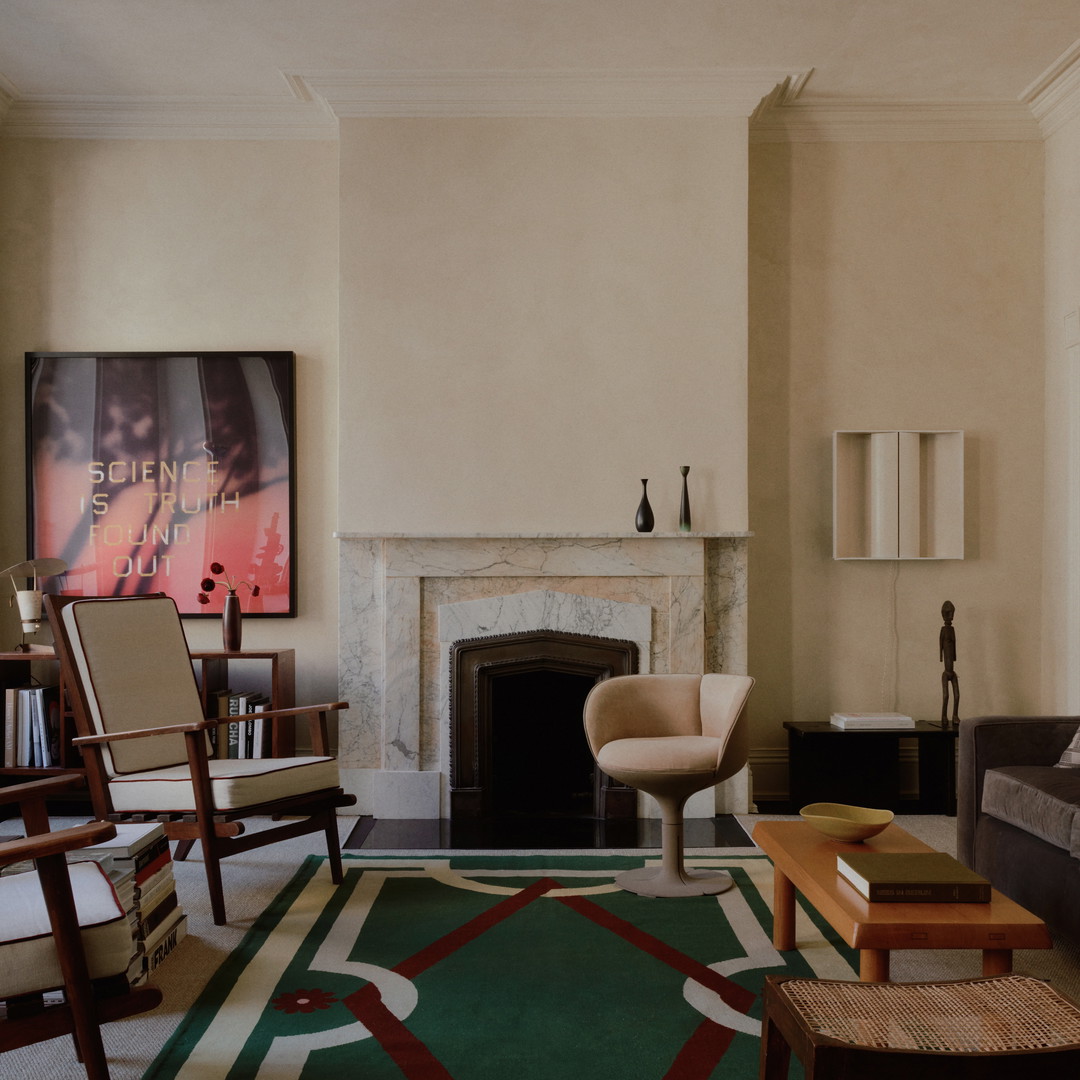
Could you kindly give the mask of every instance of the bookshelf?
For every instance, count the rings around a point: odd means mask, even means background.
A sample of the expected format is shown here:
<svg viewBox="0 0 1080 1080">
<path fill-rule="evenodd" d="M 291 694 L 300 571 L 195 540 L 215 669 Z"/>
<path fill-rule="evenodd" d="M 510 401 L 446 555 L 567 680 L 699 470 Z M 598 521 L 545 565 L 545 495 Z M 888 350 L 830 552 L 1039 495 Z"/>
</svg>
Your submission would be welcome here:
<svg viewBox="0 0 1080 1080">
<path fill-rule="evenodd" d="M 267 690 L 273 708 L 292 708 L 295 704 L 295 649 L 277 650 L 195 651 L 191 654 L 204 706 L 208 695 L 228 687 L 231 679 L 243 678 Z M 0 785 L 5 777 L 27 780 L 63 773 L 84 773 L 81 755 L 70 743 L 76 734 L 74 717 L 67 706 L 63 678 L 54 652 L 50 649 L 37 649 L 32 653 L 0 652 L 0 690 L 28 685 L 34 677 L 42 685 L 54 684 L 60 686 L 59 740 L 60 762 L 50 767 L 4 767 L 0 739 Z M 276 725 L 271 753 L 277 757 L 292 756 L 295 744 L 294 726 L 290 718 Z"/>
<path fill-rule="evenodd" d="M 209 698 L 217 692 L 231 688 L 258 689 L 268 694 L 272 708 L 281 709 L 292 708 L 295 704 L 295 649 L 278 650 L 242 650 L 238 652 L 214 651 L 192 651 L 192 657 L 200 687 L 204 712 L 208 712 L 207 705 Z M 271 747 L 271 757 L 292 757 L 295 747 L 295 727 L 290 717 L 274 726 L 274 735 Z"/>
</svg>

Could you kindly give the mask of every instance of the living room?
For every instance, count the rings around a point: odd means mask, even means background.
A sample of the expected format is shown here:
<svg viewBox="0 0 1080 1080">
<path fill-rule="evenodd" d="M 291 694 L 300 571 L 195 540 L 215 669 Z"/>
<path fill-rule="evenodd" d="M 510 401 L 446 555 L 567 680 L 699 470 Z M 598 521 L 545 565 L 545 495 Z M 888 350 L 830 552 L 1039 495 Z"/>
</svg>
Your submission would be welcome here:
<svg viewBox="0 0 1080 1080">
<path fill-rule="evenodd" d="M 1079 18 L 1072 3 L 1001 4 L 851 3 L 798 12 L 777 4 L 557 2 L 363 5 L 363 23 L 335 21 L 357 5 L 327 2 L 306 24 L 291 4 L 260 5 L 260 15 L 216 5 L 83 5 L 18 0 L 0 15 L 0 447 L 5 461 L 0 546 L 5 566 L 26 552 L 24 353 L 47 351 L 292 350 L 296 355 L 297 618 L 247 620 L 246 648 L 296 648 L 297 701 L 352 699 L 339 654 L 353 574 L 346 548 L 376 538 L 630 539 L 645 477 L 660 539 L 678 541 L 680 466 L 687 464 L 694 532 L 734 545 L 737 623 L 723 639 L 724 670 L 751 673 L 749 791 L 754 803 L 783 802 L 788 793 L 786 721 L 824 720 L 836 709 L 889 709 L 932 720 L 940 707 L 941 603 L 954 602 L 963 715 L 1080 713 L 1080 497 L 1076 462 L 1080 219 Z M 834 560 L 831 433 L 844 430 L 964 431 L 964 559 Z M 354 699 L 339 740 L 343 780 L 361 814 L 394 812 L 385 774 L 404 771 L 429 808 L 445 750 L 433 734 L 440 708 L 425 701 L 408 761 L 388 759 L 387 717 Z M 193 648 L 219 648 L 220 625 L 195 618 L 184 623 Z M 537 589 L 530 574 L 501 575 L 502 596 Z M 18 637 L 15 613 L 2 609 L 5 639 Z M 702 664 L 720 648 L 710 619 Z"/>
</svg>

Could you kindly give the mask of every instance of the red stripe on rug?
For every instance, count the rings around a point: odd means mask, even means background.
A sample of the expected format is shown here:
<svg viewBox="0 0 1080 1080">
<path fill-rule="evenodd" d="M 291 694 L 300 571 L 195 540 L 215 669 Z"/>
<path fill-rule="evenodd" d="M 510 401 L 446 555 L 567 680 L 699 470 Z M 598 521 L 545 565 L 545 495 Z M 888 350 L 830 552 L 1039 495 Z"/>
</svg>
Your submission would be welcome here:
<svg viewBox="0 0 1080 1080">
<path fill-rule="evenodd" d="M 617 934 L 638 948 L 718 994 L 724 1002 L 741 1012 L 747 1013 L 757 996 L 752 992 L 617 916 L 589 900 L 581 897 L 559 897 L 561 902 L 586 917 Z"/>
<path fill-rule="evenodd" d="M 716 993 L 730 1006 L 746 1014 L 756 999 L 757 995 L 587 899 L 576 897 L 560 898 L 561 902 L 598 924 L 610 930 L 645 952 Z M 698 1027 L 676 1057 L 664 1080 L 705 1080 L 710 1077 L 730 1046 L 735 1034 L 733 1030 L 707 1018 Z"/>
<path fill-rule="evenodd" d="M 735 1031 L 706 1018 L 679 1052 L 663 1080 L 709 1080 L 734 1039 Z"/>
<path fill-rule="evenodd" d="M 359 1022 L 365 1025 L 408 1080 L 453 1080 L 452 1076 L 423 1043 L 385 1006 L 375 985 L 370 983 L 342 1000 Z"/>
<path fill-rule="evenodd" d="M 541 879 L 532 885 L 511 896 L 395 966 L 393 970 L 405 977 L 411 979 L 528 905 L 552 889 L 561 887 L 558 882 L 551 879 Z"/>
<path fill-rule="evenodd" d="M 408 1080 L 452 1080 L 451 1076 L 431 1052 L 385 1005 L 375 984 L 370 983 L 345 998 L 343 1002 L 358 1020 L 365 1025 Z M 540 879 L 531 886 L 511 896 L 395 966 L 392 970 L 410 980 L 559 885 L 553 879 Z"/>
</svg>

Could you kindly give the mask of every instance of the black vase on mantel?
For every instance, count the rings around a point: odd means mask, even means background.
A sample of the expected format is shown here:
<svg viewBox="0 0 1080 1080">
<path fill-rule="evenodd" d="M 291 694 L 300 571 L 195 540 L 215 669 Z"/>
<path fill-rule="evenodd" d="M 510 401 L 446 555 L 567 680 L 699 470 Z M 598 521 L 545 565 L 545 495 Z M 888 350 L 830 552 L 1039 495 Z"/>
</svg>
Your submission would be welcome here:
<svg viewBox="0 0 1080 1080">
<path fill-rule="evenodd" d="M 691 532 L 691 516 L 687 483 L 687 477 L 690 466 L 681 466 L 680 471 L 682 478 L 682 487 L 679 522 L 679 530 L 683 532 Z"/>
<path fill-rule="evenodd" d="M 641 500 L 637 509 L 635 524 L 637 531 L 645 533 L 653 531 L 654 526 L 654 515 L 647 494 L 647 479 L 641 480 L 643 490 Z"/>
</svg>

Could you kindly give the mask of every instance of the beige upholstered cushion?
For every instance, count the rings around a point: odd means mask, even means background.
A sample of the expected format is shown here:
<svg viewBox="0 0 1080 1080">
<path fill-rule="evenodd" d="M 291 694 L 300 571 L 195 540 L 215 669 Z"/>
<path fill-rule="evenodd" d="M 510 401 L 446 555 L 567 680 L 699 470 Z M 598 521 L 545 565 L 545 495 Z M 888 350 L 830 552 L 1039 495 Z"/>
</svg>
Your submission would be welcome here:
<svg viewBox="0 0 1080 1080">
<path fill-rule="evenodd" d="M 0 876 L 0 997 L 59 988 L 63 982 L 47 912 L 36 872 Z M 82 861 L 70 864 L 70 877 L 91 979 L 125 973 L 134 951 L 131 927 L 108 878 L 96 862 Z"/>
<path fill-rule="evenodd" d="M 336 759 L 324 757 L 231 759 L 211 759 L 209 765 L 214 804 L 217 810 L 235 809 L 305 793 L 340 786 Z M 116 811 L 169 811 L 195 810 L 194 795 L 187 763 L 163 769 L 120 775 L 111 780 L 108 788 Z"/>
<path fill-rule="evenodd" d="M 692 674 L 659 674 L 646 677 L 630 676 L 615 678 L 597 684 L 586 707 L 586 734 L 595 758 L 604 745 L 615 740 L 664 736 L 695 736 L 701 734 L 699 700 L 701 676 Z M 603 707 L 595 707 L 595 702 L 602 699 Z"/>
<path fill-rule="evenodd" d="M 184 633 L 174 601 L 166 596 L 141 599 L 92 599 L 76 601 L 64 608 L 62 616 L 71 638 L 73 662 L 83 682 L 95 731 L 106 733 L 195 722 L 204 719 L 200 697 Z M 143 771 L 187 762 L 184 735 L 174 734 L 115 742 L 103 747 L 105 766 L 110 775 Z"/>
<path fill-rule="evenodd" d="M 603 770 L 612 774 L 628 770 L 647 772 L 713 773 L 716 769 L 720 752 L 723 746 L 722 740 L 703 736 L 670 736 L 668 737 L 623 739 L 607 743 L 597 756 L 597 762 Z"/>
</svg>

